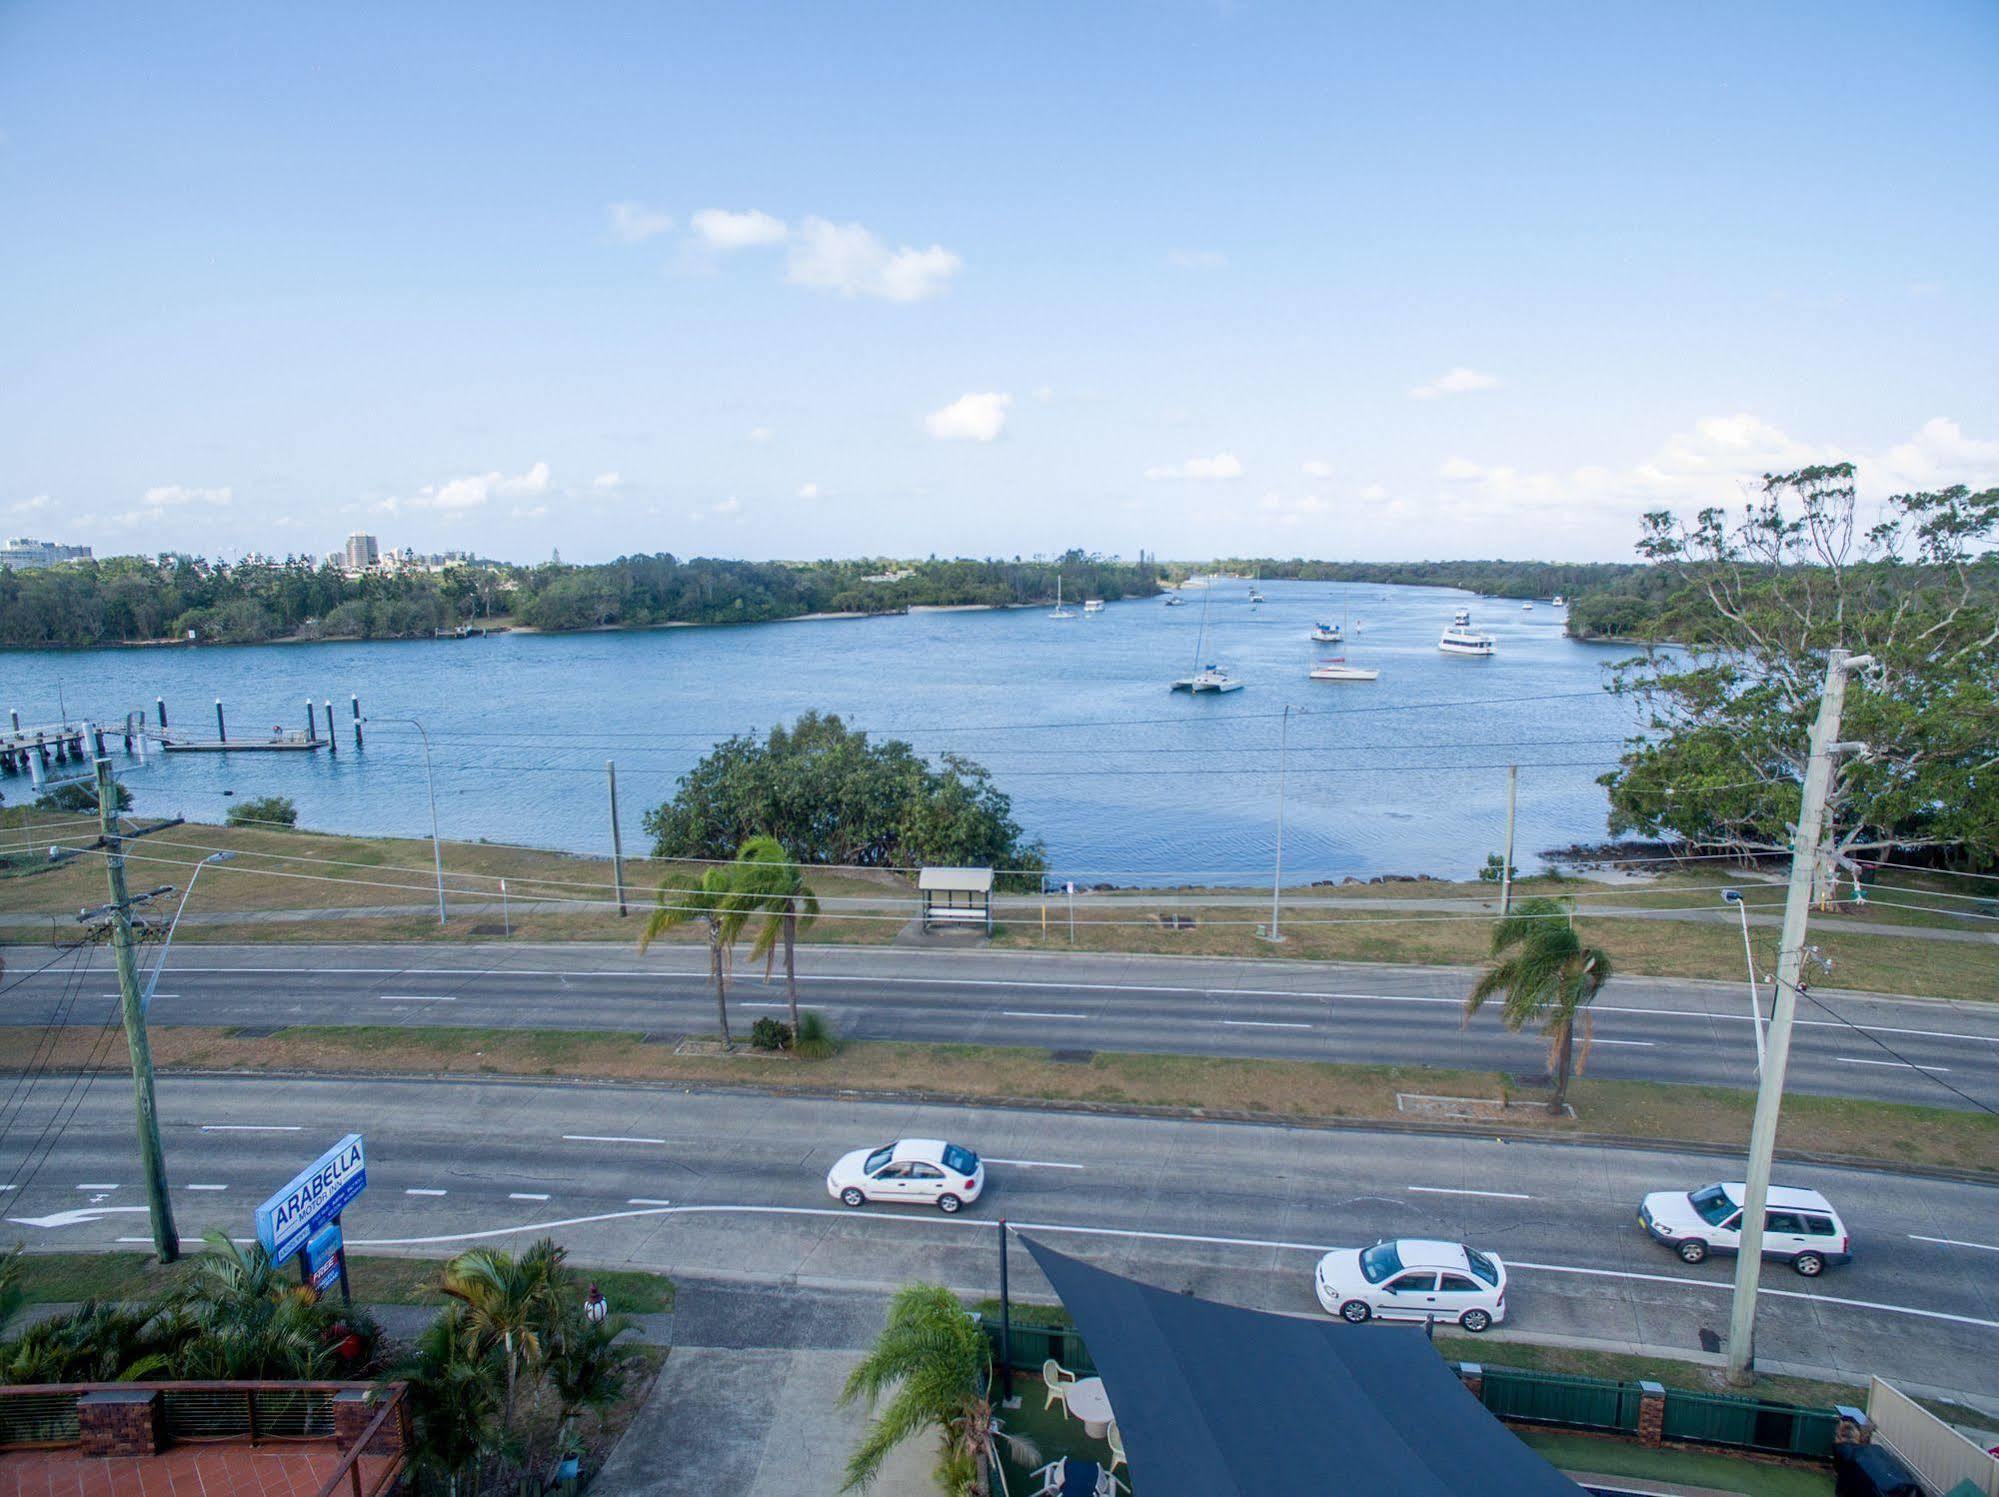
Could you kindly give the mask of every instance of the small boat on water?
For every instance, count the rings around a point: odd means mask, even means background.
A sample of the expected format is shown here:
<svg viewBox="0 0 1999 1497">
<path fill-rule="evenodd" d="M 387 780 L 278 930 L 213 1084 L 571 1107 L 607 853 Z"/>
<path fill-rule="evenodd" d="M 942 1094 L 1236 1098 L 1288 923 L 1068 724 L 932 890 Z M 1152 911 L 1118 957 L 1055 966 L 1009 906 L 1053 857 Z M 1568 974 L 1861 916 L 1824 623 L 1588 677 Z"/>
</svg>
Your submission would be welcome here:
<svg viewBox="0 0 1999 1497">
<path fill-rule="evenodd" d="M 1049 616 L 1053 619 L 1064 620 L 1073 619 L 1078 616 L 1075 611 L 1064 606 L 1062 598 L 1062 579 L 1058 573 L 1058 595 L 1056 605 Z"/>
<path fill-rule="evenodd" d="M 1083 608 L 1083 613 L 1087 616 L 1104 612 L 1105 605 L 1103 599 L 1086 599 Z"/>
<path fill-rule="evenodd" d="M 1534 605 L 1531 600 L 1522 603 L 1521 607 L 1523 611 L 1533 611 Z"/>
<path fill-rule="evenodd" d="M 1328 681 L 1374 681 L 1381 675 L 1378 669 L 1359 667 L 1347 664 L 1344 657 L 1331 657 L 1319 661 L 1308 673 L 1310 679 Z"/>
<path fill-rule="evenodd" d="M 1168 595 L 1164 600 L 1164 606 L 1169 607 L 1185 606 L 1185 599 L 1176 592 Z"/>
<path fill-rule="evenodd" d="M 1551 606 L 1558 608 L 1563 608 L 1567 606 L 1565 596 L 1558 593 L 1551 599 Z"/>
<path fill-rule="evenodd" d="M 1491 636 L 1477 630 L 1471 625 L 1469 609 L 1457 609 L 1451 624 L 1441 635 L 1438 647 L 1441 652 L 1466 656 L 1489 657 L 1495 653 L 1495 644 Z"/>
<path fill-rule="evenodd" d="M 1321 621 L 1316 623 L 1310 635 L 1311 641 L 1319 643 L 1339 643 L 1343 641 L 1343 625 Z"/>
<path fill-rule="evenodd" d="M 1176 691 L 1226 693 L 1242 689 L 1245 683 L 1214 663 L 1209 663 L 1191 676 L 1174 681 L 1171 688 Z"/>
</svg>

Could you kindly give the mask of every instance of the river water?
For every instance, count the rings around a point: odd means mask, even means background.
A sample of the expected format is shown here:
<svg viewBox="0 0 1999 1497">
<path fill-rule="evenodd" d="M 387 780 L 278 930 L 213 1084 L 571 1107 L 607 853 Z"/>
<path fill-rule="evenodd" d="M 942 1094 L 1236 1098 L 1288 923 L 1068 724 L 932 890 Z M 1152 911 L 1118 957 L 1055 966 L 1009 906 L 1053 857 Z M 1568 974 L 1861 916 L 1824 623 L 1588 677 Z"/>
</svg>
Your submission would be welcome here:
<svg viewBox="0 0 1999 1497">
<path fill-rule="evenodd" d="M 1112 602 L 1098 615 L 1057 622 L 1044 608 L 471 640 L 0 653 L 0 703 L 29 723 L 84 717 L 111 722 L 164 696 L 171 727 L 211 737 L 218 696 L 235 738 L 304 726 L 304 698 L 335 701 L 339 753 L 157 756 L 127 777 L 140 811 L 220 821 L 233 796 L 291 795 L 305 827 L 418 836 L 427 830 L 423 763 L 415 731 L 380 719 L 419 718 L 430 736 L 442 833 L 601 854 L 610 846 L 605 761 L 615 759 L 626 851 L 645 849 L 640 817 L 716 739 L 820 708 L 929 752 L 960 751 L 990 768 L 1028 833 L 1045 841 L 1057 877 L 1120 883 L 1253 882 L 1269 879 L 1278 822 L 1280 735 L 1285 736 L 1285 882 L 1394 873 L 1468 876 L 1502 843 L 1507 763 L 1519 763 L 1519 861 L 1532 867 L 1537 850 L 1605 836 L 1605 792 L 1595 783 L 1634 726 L 1630 705 L 1602 692 L 1603 666 L 1631 651 L 1565 639 L 1558 611 L 1431 588 L 1267 581 L 1260 606 L 1239 581 L 1208 589 L 1205 655 L 1246 680 L 1239 693 L 1193 697 L 1167 689 L 1194 665 L 1202 629 L 1202 592 L 1173 609 L 1156 600 Z M 1443 656 L 1435 641 L 1459 605 L 1498 640 L 1492 659 Z M 1375 683 L 1314 683 L 1306 670 L 1327 652 L 1382 671 Z M 1347 644 L 1321 647 L 1307 638 L 1314 619 L 1339 620 L 1346 610 Z M 375 721 L 357 754 L 349 732 L 350 692 Z M 9 803 L 28 798 L 25 778 L 0 781 Z"/>
</svg>

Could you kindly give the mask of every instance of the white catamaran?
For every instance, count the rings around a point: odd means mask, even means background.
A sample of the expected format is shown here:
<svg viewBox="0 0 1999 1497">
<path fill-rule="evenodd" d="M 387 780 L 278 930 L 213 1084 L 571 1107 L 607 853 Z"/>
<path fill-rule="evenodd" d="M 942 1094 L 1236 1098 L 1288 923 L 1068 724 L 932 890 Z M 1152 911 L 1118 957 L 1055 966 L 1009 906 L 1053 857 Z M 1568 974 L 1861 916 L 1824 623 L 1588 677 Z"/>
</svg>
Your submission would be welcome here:
<svg viewBox="0 0 1999 1497">
<path fill-rule="evenodd" d="M 1202 656 L 1205 652 L 1205 635 L 1207 619 L 1207 596 L 1204 592 L 1201 620 L 1197 637 L 1197 648 L 1194 657 L 1196 668 L 1192 675 L 1174 681 L 1171 686 L 1174 691 L 1226 693 L 1242 689 L 1244 683 L 1230 674 L 1226 669 L 1212 662 L 1201 664 Z"/>
</svg>

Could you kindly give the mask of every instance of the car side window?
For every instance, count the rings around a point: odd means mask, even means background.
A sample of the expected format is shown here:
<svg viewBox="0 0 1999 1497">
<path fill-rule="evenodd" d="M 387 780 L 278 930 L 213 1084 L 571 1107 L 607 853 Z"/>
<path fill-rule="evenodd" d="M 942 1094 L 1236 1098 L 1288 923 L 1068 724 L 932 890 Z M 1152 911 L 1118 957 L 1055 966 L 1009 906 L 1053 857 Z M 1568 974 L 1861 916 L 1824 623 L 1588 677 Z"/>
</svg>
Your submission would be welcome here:
<svg viewBox="0 0 1999 1497">
<path fill-rule="evenodd" d="M 1441 1276 L 1440 1291 L 1447 1293 L 1476 1293 L 1479 1286 L 1469 1278 L 1461 1275 L 1447 1273 Z"/>
<path fill-rule="evenodd" d="M 1738 1211 L 1721 1223 L 1720 1230 L 1731 1231 L 1739 1231 L 1742 1223 L 1742 1214 Z"/>
<path fill-rule="evenodd" d="M 1808 1214 L 1803 1217 L 1805 1230 L 1809 1235 L 1830 1237 L 1836 1235 L 1833 1223 L 1829 1217 Z"/>
<path fill-rule="evenodd" d="M 1433 1292 L 1436 1288 L 1437 1274 L 1428 1272 L 1407 1273 L 1390 1286 L 1395 1293 L 1420 1293 Z"/>
<path fill-rule="evenodd" d="M 895 1163 L 891 1163 L 878 1171 L 874 1178 L 878 1180 L 898 1180 L 907 1177 L 907 1166 Z"/>
<path fill-rule="evenodd" d="M 1793 1235 L 1801 1235 L 1803 1231 L 1802 1219 L 1795 1213 L 1790 1212 L 1766 1211 L 1766 1232 Z"/>
<path fill-rule="evenodd" d="M 944 1178 L 943 1171 L 937 1167 L 921 1163 L 908 1166 L 910 1177 L 915 1179 L 936 1180 Z"/>
</svg>

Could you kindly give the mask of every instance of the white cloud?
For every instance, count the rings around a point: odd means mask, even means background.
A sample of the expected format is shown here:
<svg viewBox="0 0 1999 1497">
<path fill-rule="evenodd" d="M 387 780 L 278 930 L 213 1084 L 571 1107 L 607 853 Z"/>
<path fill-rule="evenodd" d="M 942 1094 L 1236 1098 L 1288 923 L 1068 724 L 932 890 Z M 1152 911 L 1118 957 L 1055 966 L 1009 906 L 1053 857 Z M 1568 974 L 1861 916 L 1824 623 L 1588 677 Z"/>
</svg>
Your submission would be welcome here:
<svg viewBox="0 0 1999 1497">
<path fill-rule="evenodd" d="M 1331 463 L 1322 459 L 1308 459 L 1301 464 L 1301 472 L 1306 476 L 1323 479 L 1333 477 L 1334 469 Z"/>
<path fill-rule="evenodd" d="M 545 517 L 549 508 L 545 505 L 517 506 L 512 510 L 512 516 L 517 519 L 537 519 Z"/>
<path fill-rule="evenodd" d="M 736 514 L 741 508 L 739 498 L 731 496 L 710 506 L 710 513 L 720 516 Z"/>
<path fill-rule="evenodd" d="M 1215 251 L 1177 248 L 1169 251 L 1166 258 L 1170 266 L 1183 269 L 1216 269 L 1224 267 L 1227 263 L 1225 255 Z"/>
<path fill-rule="evenodd" d="M 592 481 L 592 487 L 601 490 L 610 490 L 618 488 L 622 482 L 621 474 L 616 471 L 607 471 L 596 476 Z"/>
<path fill-rule="evenodd" d="M 1240 460 L 1230 453 L 1222 452 L 1211 458 L 1191 457 L 1181 464 L 1156 466 L 1145 470 L 1144 477 L 1150 480 L 1185 479 L 1194 480 L 1228 480 L 1241 477 L 1245 470 Z"/>
<path fill-rule="evenodd" d="M 806 482 L 800 486 L 797 492 L 797 498 L 804 500 L 812 500 L 822 497 L 822 491 L 820 485 L 815 482 Z"/>
<path fill-rule="evenodd" d="M 9 507 L 9 514 L 30 514 L 48 508 L 52 502 L 49 495 L 41 494 L 18 502 Z"/>
<path fill-rule="evenodd" d="M 612 235 L 623 243 L 636 244 L 669 231 L 673 225 L 671 216 L 633 200 L 626 200 L 610 204 L 608 210 Z"/>
<path fill-rule="evenodd" d="M 1005 393 L 988 392 L 967 394 L 926 417 L 926 426 L 932 435 L 941 440 L 970 440 L 984 443 L 995 441 L 1003 431 L 1014 396 Z"/>
<path fill-rule="evenodd" d="M 917 301 L 942 293 L 962 265 L 960 257 L 938 244 L 921 250 L 905 246 L 892 251 L 875 235 L 859 223 L 838 224 L 810 215 L 803 220 L 793 240 L 787 278 L 794 284 L 835 291 L 846 297 L 869 296 L 899 302 Z"/>
<path fill-rule="evenodd" d="M 773 440 L 775 433 L 773 428 L 766 426 L 758 426 L 749 430 L 746 434 L 748 441 L 759 444 L 766 444 Z"/>
<path fill-rule="evenodd" d="M 1055 398 L 1055 391 L 1051 386 L 1043 385 L 1036 388 L 1031 392 L 1032 396 L 1039 404 L 1050 404 Z"/>
<path fill-rule="evenodd" d="M 144 507 L 152 510 L 193 505 L 203 505 L 213 507 L 228 507 L 232 503 L 233 495 L 231 487 L 191 487 L 175 484 L 150 488 L 144 494 L 141 502 Z"/>
<path fill-rule="evenodd" d="M 1470 393 L 1488 390 L 1498 387 L 1500 383 L 1498 377 L 1458 365 L 1429 383 L 1413 388 L 1408 392 L 1411 398 L 1425 400 L 1451 395 Z"/>
<path fill-rule="evenodd" d="M 713 208 L 697 211 L 690 220 L 693 230 L 709 248 L 725 251 L 781 243 L 790 233 L 784 221 L 758 210 L 739 212 Z"/>
<path fill-rule="evenodd" d="M 1873 476 L 1895 491 L 1933 490 L 1961 483 L 1983 488 L 1999 480 L 1999 442 L 1965 438 L 1957 422 L 1940 416 L 1927 421 L 1909 441 L 1894 446 L 1875 463 Z"/>
<path fill-rule="evenodd" d="M 518 499 L 538 497 L 548 491 L 551 471 L 547 462 L 538 462 L 523 473 L 510 477 L 497 471 L 456 477 L 441 484 L 427 485 L 406 502 L 413 508 L 447 511 L 459 511 L 482 508 L 494 497 Z M 376 507 L 393 514 L 398 502 L 391 499 Z"/>
<path fill-rule="evenodd" d="M 1385 499 L 1388 494 L 1387 488 L 1379 483 L 1371 483 L 1360 489 L 1358 497 L 1365 501 L 1373 502 Z"/>
</svg>

